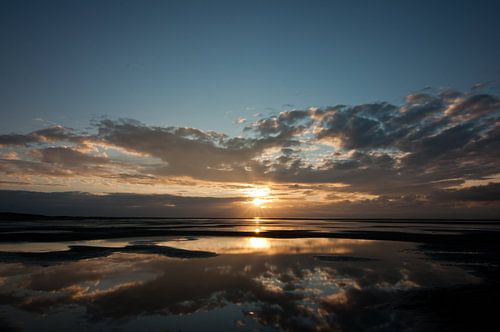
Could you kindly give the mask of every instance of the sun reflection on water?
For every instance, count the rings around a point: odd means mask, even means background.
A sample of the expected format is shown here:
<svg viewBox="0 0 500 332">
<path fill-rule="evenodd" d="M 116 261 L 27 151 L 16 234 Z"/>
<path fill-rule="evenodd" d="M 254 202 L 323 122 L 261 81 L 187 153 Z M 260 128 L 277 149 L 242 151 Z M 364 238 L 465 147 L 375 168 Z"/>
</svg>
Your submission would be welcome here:
<svg viewBox="0 0 500 332">
<path fill-rule="evenodd" d="M 252 237 L 248 239 L 248 246 L 253 249 L 266 249 L 270 248 L 270 243 L 268 239 L 260 237 Z"/>
</svg>

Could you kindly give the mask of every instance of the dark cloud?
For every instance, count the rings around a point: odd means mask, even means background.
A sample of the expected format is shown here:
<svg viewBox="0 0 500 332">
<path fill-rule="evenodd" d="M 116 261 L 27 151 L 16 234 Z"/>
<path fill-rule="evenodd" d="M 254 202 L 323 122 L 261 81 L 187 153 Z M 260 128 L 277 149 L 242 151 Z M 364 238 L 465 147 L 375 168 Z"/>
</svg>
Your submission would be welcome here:
<svg viewBox="0 0 500 332">
<path fill-rule="evenodd" d="M 474 186 L 462 189 L 455 189 L 441 190 L 437 192 L 433 195 L 435 199 L 450 201 L 456 201 L 479 202 L 500 202 L 500 183 L 489 183 L 488 185 Z"/>
<path fill-rule="evenodd" d="M 136 194 L 114 193 L 99 195 L 81 192 L 39 192 L 0 190 L 0 211 L 53 215 L 109 216 L 194 217 L 244 217 L 253 216 L 253 211 L 245 207 L 248 198 L 243 196 L 223 198 L 211 197 L 196 197 L 161 194 Z M 461 189 L 432 190 L 424 194 L 384 194 L 372 199 L 356 199 L 356 197 L 346 196 L 347 189 L 337 188 L 322 201 L 311 201 L 291 198 L 281 195 L 282 199 L 293 203 L 293 208 L 280 209 L 276 212 L 270 211 L 266 212 L 269 216 L 284 217 L 347 217 L 382 218 L 386 217 L 399 218 L 423 217 L 430 218 L 496 218 L 500 212 L 500 190 L 498 184 L 485 185 Z M 321 186 L 310 185 L 300 189 L 299 193 L 306 195 L 314 195 L 319 190 L 332 190 Z"/>
<path fill-rule="evenodd" d="M 295 110 L 282 112 L 278 116 L 274 116 L 267 118 L 260 119 L 251 125 L 245 128 L 245 132 L 254 132 L 260 137 L 272 137 L 291 138 L 294 136 L 299 135 L 312 123 L 310 120 L 311 111 Z M 300 123 L 305 120 L 307 121 L 304 125 Z"/>
<path fill-rule="evenodd" d="M 80 166 L 83 164 L 90 164 L 99 165 L 108 163 L 109 159 L 105 157 L 99 156 L 93 156 L 70 148 L 64 147 L 51 147 L 53 148 L 48 148 L 37 150 L 36 153 L 39 154 L 40 160 L 45 163 L 56 164 L 66 167 Z"/>
<path fill-rule="evenodd" d="M 457 117 L 461 120 L 467 120 L 479 118 L 479 117 L 491 115 L 492 112 L 497 111 L 500 107 L 500 100 L 495 96 L 484 94 L 477 94 L 465 98 L 459 102 L 451 106 L 447 111 L 451 116 Z"/>
<path fill-rule="evenodd" d="M 47 128 L 46 128 L 26 134 L 12 134 L 0 135 L 0 146 L 26 146 L 31 144 L 47 142 L 60 141 L 79 141 L 80 137 L 74 133 L 73 129 L 60 126 L 52 126 Z"/>
<path fill-rule="evenodd" d="M 55 192 L 47 193 L 43 192 L 15 191 L 0 190 L 0 211 L 5 211 L 48 214 L 49 215 L 75 215 L 98 216 L 160 216 L 164 215 L 175 216 L 195 216 L 200 213 L 216 216 L 227 216 L 238 212 L 239 206 L 232 203 L 241 202 L 245 198 L 188 197 L 164 194 L 138 194 L 116 193 L 101 195 L 79 192 Z"/>
<path fill-rule="evenodd" d="M 31 143 L 38 142 L 36 138 L 29 135 L 12 134 L 8 134 L 6 135 L 0 135 L 0 146 L 12 146 L 23 145 L 27 145 Z"/>
<path fill-rule="evenodd" d="M 318 139 L 331 139 L 339 140 L 342 147 L 348 149 L 360 149 L 379 148 L 387 146 L 392 143 L 391 132 L 386 131 L 383 121 L 387 116 L 387 112 L 395 110 L 394 106 L 383 103 L 379 104 L 374 104 L 362 105 L 350 108 L 338 107 L 327 109 L 323 117 L 318 135 Z"/>
</svg>

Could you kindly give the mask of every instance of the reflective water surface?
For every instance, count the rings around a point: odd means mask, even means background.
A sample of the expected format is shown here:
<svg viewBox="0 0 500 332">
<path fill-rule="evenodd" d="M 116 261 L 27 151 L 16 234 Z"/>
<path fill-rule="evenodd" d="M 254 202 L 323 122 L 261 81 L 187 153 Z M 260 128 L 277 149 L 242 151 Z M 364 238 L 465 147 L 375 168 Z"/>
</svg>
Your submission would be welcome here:
<svg viewBox="0 0 500 332">
<path fill-rule="evenodd" d="M 441 321 L 421 299 L 419 294 L 431 291 L 483 285 L 485 277 L 470 267 L 495 265 L 474 258 L 479 252 L 464 250 L 461 257 L 472 257 L 473 264 L 463 264 L 444 255 L 457 252 L 450 249 L 425 250 L 421 243 L 391 240 L 309 237 L 278 238 L 269 236 L 260 224 L 256 228 L 250 221 L 239 229 L 253 229 L 253 236 L 170 236 L 134 237 L 52 242 L 0 242 L 0 330 L 52 331 L 56 330 L 179 331 L 222 331 L 226 330 L 249 331 L 349 331 L 372 330 L 378 331 L 439 330 L 450 322 Z"/>
</svg>

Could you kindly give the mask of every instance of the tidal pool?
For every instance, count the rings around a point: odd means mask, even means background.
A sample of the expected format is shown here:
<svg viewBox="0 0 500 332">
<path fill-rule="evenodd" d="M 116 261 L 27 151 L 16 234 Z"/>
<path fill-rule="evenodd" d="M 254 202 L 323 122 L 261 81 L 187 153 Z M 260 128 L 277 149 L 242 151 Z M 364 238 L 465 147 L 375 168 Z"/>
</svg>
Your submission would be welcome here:
<svg viewBox="0 0 500 332">
<path fill-rule="evenodd" d="M 0 264 L 3 324 L 25 330 L 98 330 L 116 328 L 120 330 L 180 330 L 185 331 L 216 330 L 292 330 L 297 331 L 325 329 L 352 330 L 363 328 L 404 329 L 418 326 L 410 310 L 396 310 L 393 306 L 405 292 L 481 282 L 479 278 L 458 267 L 443 264 L 427 259 L 410 243 L 390 241 L 316 238 L 274 239 L 255 236 L 238 238 L 226 237 L 212 237 L 192 239 L 166 239 L 152 241 L 155 245 L 214 252 L 218 256 L 203 258 L 186 258 L 168 257 L 154 253 L 131 253 L 113 252 L 102 257 L 90 258 L 73 257 L 53 264 L 40 261 L 42 265 L 21 261 Z"/>
</svg>

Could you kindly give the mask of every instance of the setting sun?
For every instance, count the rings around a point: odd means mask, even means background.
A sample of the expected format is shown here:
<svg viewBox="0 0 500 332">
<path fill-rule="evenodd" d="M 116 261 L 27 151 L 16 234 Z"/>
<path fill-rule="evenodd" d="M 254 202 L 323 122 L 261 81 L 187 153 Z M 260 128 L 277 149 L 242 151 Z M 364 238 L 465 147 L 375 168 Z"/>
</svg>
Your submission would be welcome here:
<svg viewBox="0 0 500 332">
<path fill-rule="evenodd" d="M 251 188 L 247 190 L 246 191 L 246 195 L 251 199 L 247 202 L 258 208 L 265 208 L 264 204 L 268 203 L 272 201 L 270 198 L 271 190 L 267 187 L 258 187 L 254 188 Z"/>
<path fill-rule="evenodd" d="M 255 198 L 252 200 L 252 204 L 257 207 L 260 207 L 265 203 L 267 202 L 270 201 L 262 198 Z"/>
</svg>

